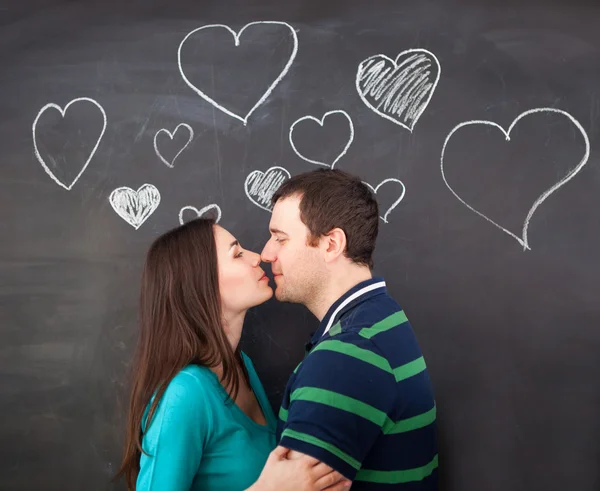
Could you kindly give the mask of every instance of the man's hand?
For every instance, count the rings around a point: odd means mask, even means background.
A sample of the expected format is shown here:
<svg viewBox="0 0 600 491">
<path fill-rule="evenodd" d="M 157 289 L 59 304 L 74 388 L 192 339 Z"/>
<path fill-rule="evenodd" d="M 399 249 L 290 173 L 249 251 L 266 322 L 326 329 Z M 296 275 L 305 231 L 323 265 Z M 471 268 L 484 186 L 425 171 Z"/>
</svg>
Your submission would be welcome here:
<svg viewBox="0 0 600 491">
<path fill-rule="evenodd" d="M 257 482 L 246 491 L 254 491 L 347 491 L 350 487 L 352 482 L 325 464 L 314 458 L 298 452 L 290 451 L 284 447 L 278 446 L 270 455 Z"/>
</svg>

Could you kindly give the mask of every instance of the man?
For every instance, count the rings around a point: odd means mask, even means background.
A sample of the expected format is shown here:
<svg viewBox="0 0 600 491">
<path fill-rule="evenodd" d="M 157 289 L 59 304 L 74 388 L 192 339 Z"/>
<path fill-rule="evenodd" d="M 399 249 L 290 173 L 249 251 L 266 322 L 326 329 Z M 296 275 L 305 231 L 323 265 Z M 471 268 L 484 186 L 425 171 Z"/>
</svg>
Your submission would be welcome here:
<svg viewBox="0 0 600 491">
<path fill-rule="evenodd" d="M 427 368 L 414 333 L 402 309 L 388 294 L 384 279 L 372 277 L 373 256 L 379 223 L 379 209 L 373 193 L 356 177 L 338 170 L 321 169 L 295 176 L 281 186 L 272 198 L 274 206 L 270 223 L 271 237 L 262 251 L 262 261 L 272 263 L 277 300 L 303 304 L 322 322 L 307 346 L 306 356 L 289 379 L 279 415 L 277 437 L 281 446 L 290 449 L 288 458 L 316 459 L 352 481 L 352 490 L 395 490 L 428 491 L 437 489 L 437 470 L 438 466 L 435 399 Z"/>
</svg>

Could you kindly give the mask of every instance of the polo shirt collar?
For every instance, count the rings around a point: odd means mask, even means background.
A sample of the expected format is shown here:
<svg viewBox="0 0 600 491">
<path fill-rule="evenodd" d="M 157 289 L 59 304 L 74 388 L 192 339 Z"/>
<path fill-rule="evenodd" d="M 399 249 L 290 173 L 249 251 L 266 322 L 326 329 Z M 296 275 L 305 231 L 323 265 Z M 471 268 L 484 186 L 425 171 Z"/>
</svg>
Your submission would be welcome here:
<svg viewBox="0 0 600 491">
<path fill-rule="evenodd" d="M 321 337 L 328 332 L 331 327 L 340 319 L 342 315 L 364 301 L 386 291 L 386 285 L 385 280 L 381 277 L 375 277 L 368 280 L 361 282 L 353 287 L 332 304 L 323 318 L 318 329 L 312 336 L 310 342 L 311 345 L 316 344 Z"/>
</svg>

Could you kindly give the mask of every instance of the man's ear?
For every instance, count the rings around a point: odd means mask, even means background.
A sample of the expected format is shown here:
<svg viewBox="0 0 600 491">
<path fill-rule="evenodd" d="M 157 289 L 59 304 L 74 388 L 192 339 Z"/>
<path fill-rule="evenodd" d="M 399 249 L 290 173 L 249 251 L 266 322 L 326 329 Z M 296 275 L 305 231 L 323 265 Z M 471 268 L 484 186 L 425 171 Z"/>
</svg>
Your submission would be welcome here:
<svg viewBox="0 0 600 491">
<path fill-rule="evenodd" d="M 346 249 L 346 244 L 347 244 L 345 232 L 340 228 L 335 228 L 322 237 L 323 243 L 323 248 L 325 255 L 325 262 L 334 262 L 338 257 L 343 256 Z"/>
</svg>

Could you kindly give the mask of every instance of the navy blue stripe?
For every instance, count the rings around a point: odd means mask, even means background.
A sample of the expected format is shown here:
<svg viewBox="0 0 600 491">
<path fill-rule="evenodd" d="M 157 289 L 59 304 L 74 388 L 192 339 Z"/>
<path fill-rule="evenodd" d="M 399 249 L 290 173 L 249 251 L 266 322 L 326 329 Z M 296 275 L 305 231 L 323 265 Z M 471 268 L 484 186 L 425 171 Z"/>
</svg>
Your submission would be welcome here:
<svg viewBox="0 0 600 491">
<path fill-rule="evenodd" d="M 304 363 L 299 370 L 294 385 L 294 390 L 306 386 L 314 387 L 316 381 L 319 388 L 336 392 L 361 401 L 375 408 L 387 413 L 392 407 L 391 400 L 396 399 L 398 394 L 394 393 L 395 380 L 392 374 L 384 372 L 382 369 L 341 353 L 324 350 L 310 353 L 310 363 Z M 371 390 L 365 391 L 364 385 L 355 381 L 368 380 Z M 343 333 L 337 338 L 346 341 Z M 332 366 L 344 367 L 341 369 L 332 370 Z M 339 376 L 343 370 L 343 377 Z"/>
<path fill-rule="evenodd" d="M 388 470 L 405 470 L 420 467 L 425 465 L 431 461 L 432 457 L 437 451 L 437 436 L 436 425 L 430 425 L 423 428 L 406 433 L 400 434 L 391 434 L 380 437 L 363 462 L 363 468 L 369 469 Z M 389 451 L 393 448 L 393 452 Z"/>
<path fill-rule="evenodd" d="M 354 481 L 351 487 L 351 491 L 389 491 L 393 490 L 412 491 L 439 491 L 439 470 L 435 469 L 430 476 L 418 482 L 414 482 L 404 483 L 400 485 L 393 485 L 368 482 Z"/>
</svg>

